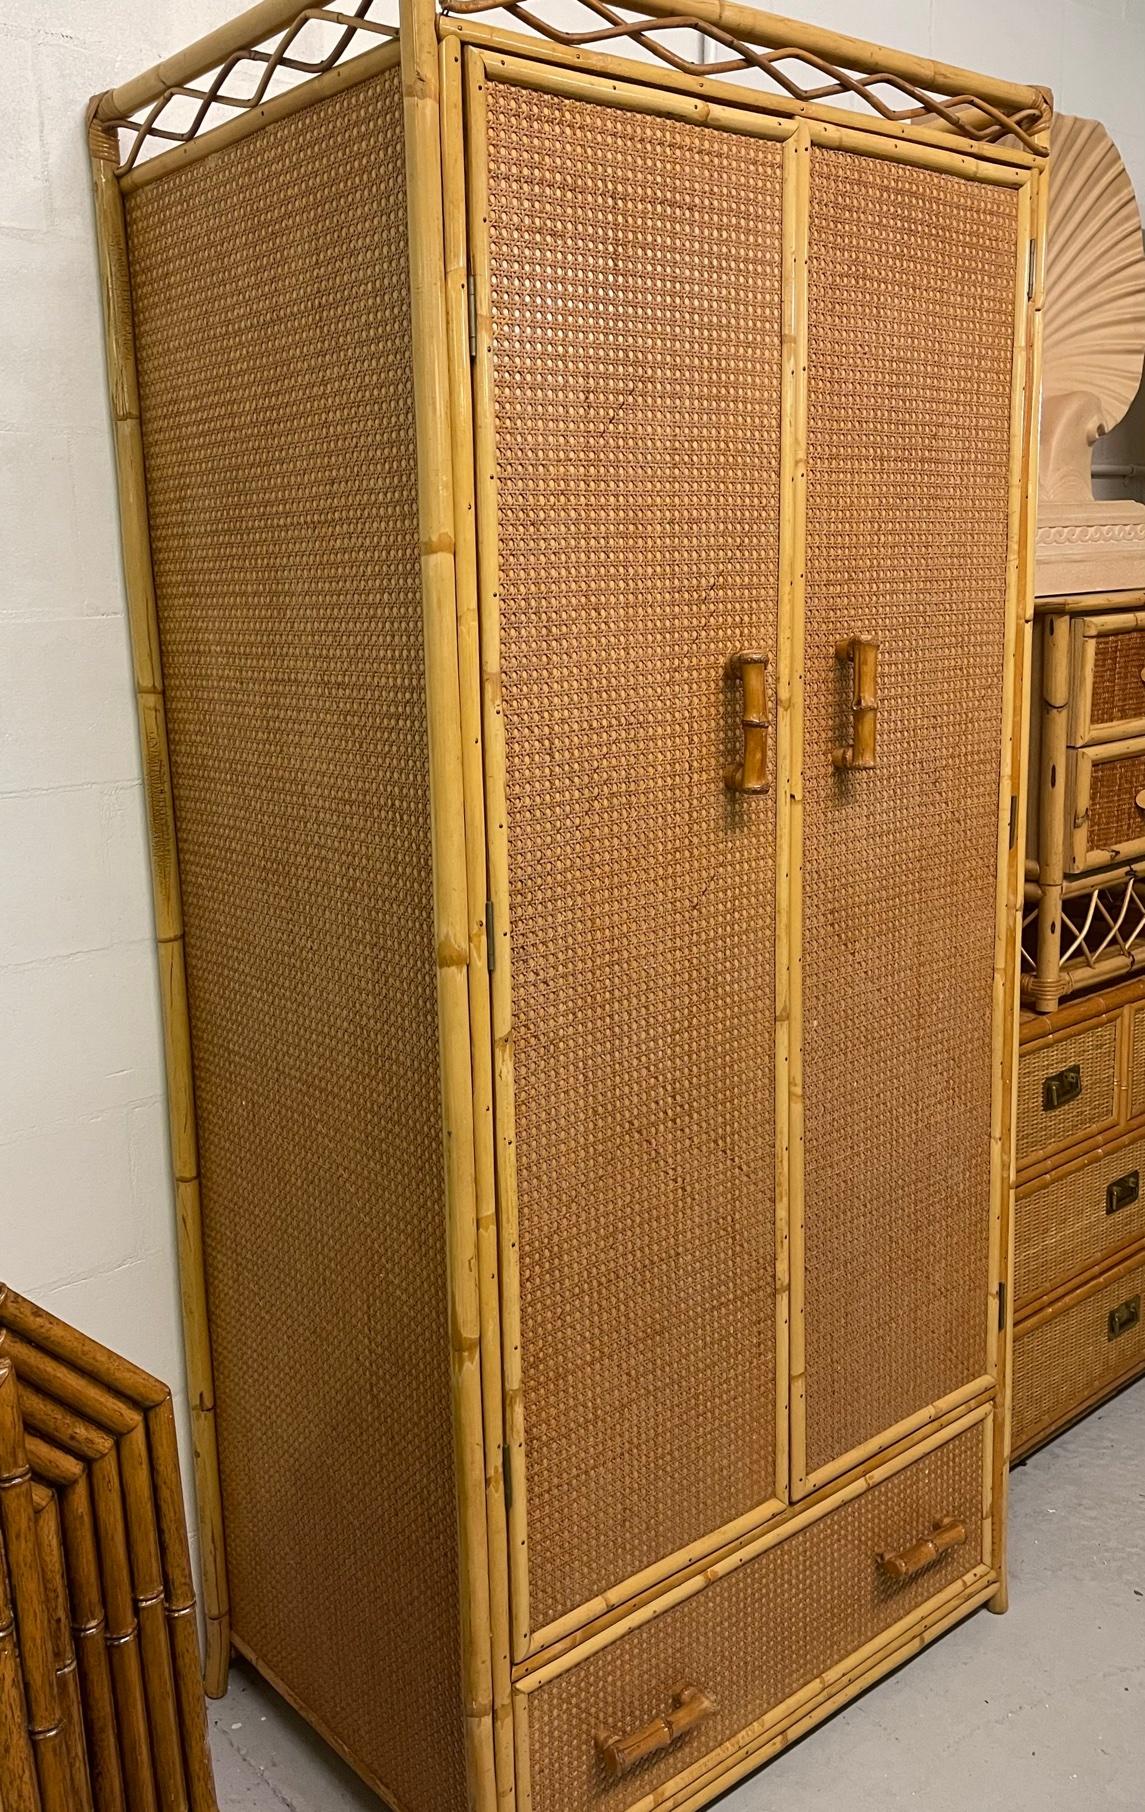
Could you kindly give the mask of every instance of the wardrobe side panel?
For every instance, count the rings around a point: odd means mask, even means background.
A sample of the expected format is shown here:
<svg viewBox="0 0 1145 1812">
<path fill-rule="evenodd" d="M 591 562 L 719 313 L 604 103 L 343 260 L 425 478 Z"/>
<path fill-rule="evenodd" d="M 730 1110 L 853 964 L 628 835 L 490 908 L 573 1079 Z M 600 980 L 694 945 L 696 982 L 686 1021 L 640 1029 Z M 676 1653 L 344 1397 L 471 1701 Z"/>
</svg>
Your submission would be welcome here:
<svg viewBox="0 0 1145 1812">
<path fill-rule="evenodd" d="M 150 512 L 182 886 L 223 1495 L 235 1635 L 407 1812 L 460 1812 L 466 1803 L 459 1674 L 460 1645 L 429 806 L 400 74 L 394 69 L 160 179 L 130 197 L 128 219 Z"/>
<path fill-rule="evenodd" d="M 843 152 L 814 150 L 811 175 L 804 791 L 805 1292 L 807 1469 L 812 1474 L 986 1374 L 991 1210 L 992 1008 L 1007 591 L 1008 497 L 1018 204 L 1016 191 Z M 836 658 L 836 644 L 855 635 L 879 640 L 877 759 L 873 771 L 838 771 L 831 751 L 851 742 L 851 671 Z"/>
</svg>

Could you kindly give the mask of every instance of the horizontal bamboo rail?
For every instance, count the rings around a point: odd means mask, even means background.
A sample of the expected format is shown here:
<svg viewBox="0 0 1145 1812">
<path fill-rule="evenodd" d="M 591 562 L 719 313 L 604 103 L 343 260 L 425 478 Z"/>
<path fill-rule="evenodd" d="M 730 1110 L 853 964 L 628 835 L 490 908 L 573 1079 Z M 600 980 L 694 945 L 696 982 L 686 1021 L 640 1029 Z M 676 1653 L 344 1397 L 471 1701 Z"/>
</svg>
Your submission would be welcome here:
<svg viewBox="0 0 1145 1812">
<path fill-rule="evenodd" d="M 684 18 L 711 25 L 748 43 L 771 49 L 801 50 L 838 63 L 859 74 L 894 76 L 935 93 L 975 100 L 1014 110 L 1044 107 L 1046 91 L 1036 86 L 1009 82 L 739 4 L 736 0 L 689 0 Z M 260 0 L 254 7 L 102 96 L 95 111 L 101 120 L 126 118 L 155 103 L 170 91 L 191 82 L 249 48 L 289 28 L 305 9 L 295 0 Z M 652 18 L 680 19 L 682 10 L 671 0 L 641 0 L 640 12 Z M 461 5 L 457 12 L 479 10 Z"/>
</svg>

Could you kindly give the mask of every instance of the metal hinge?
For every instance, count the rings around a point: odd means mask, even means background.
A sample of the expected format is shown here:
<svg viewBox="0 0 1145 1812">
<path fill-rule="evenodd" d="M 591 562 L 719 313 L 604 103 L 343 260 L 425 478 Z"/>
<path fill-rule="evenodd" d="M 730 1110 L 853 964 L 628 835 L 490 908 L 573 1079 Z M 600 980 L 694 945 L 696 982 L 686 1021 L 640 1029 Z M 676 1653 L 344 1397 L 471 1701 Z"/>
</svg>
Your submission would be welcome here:
<svg viewBox="0 0 1145 1812">
<path fill-rule="evenodd" d="M 487 949 L 487 967 L 491 974 L 495 968 L 494 911 L 492 899 L 487 899 L 485 906 L 485 929 Z"/>
<path fill-rule="evenodd" d="M 1035 292 L 1037 261 L 1037 241 L 1031 240 L 1029 244 L 1028 257 L 1027 298 L 1032 299 Z"/>
<path fill-rule="evenodd" d="M 502 1447 L 502 1462 L 504 1485 L 504 1492 L 506 1511 L 511 1510 L 513 1501 L 512 1492 L 511 1449 L 507 1444 Z"/>
<path fill-rule="evenodd" d="M 1007 1290 L 1005 1281 L 1000 1281 L 998 1295 L 998 1324 L 999 1332 L 1005 1331 L 1006 1326 L 1007 1298 Z"/>
<path fill-rule="evenodd" d="M 467 278 L 469 352 L 471 360 L 476 358 L 477 350 L 477 312 L 476 283 L 474 274 L 470 272 Z"/>
</svg>

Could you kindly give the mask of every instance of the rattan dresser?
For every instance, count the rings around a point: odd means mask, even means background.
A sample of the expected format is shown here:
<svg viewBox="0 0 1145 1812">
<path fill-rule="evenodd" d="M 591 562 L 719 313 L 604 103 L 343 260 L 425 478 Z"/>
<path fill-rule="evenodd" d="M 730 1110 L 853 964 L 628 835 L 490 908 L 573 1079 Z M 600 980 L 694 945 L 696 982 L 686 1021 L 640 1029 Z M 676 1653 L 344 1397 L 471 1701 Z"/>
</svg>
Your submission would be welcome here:
<svg viewBox="0 0 1145 1812">
<path fill-rule="evenodd" d="M 1031 462 L 1042 290 L 1048 95 L 708 0 L 686 22 L 663 0 L 624 20 L 596 3 L 559 31 L 526 5 L 405 3 L 398 36 L 369 2 L 309 14 L 266 0 L 242 20 L 93 103 L 91 129 L 130 607 L 151 822 L 213 1691 L 233 1647 L 256 1662 L 400 1812 L 690 1812 L 980 1604 L 1004 1609 L 1013 1101 L 1024 834 L 1019 785 L 1031 614 Z M 936 991 L 935 946 L 958 950 Z"/>
</svg>

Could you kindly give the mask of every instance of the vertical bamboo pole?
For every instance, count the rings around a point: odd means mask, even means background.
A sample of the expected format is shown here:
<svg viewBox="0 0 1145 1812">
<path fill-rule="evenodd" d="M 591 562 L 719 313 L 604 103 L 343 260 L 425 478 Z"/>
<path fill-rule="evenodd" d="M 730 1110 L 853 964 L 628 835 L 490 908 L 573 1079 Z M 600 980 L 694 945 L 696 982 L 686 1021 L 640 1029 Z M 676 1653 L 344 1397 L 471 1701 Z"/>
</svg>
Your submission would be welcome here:
<svg viewBox="0 0 1145 1812">
<path fill-rule="evenodd" d="M 72 1638 L 68 1588 L 58 1505 L 55 1493 L 48 1486 L 37 1484 L 33 1490 L 38 1544 L 53 1641 L 57 1683 L 65 1745 L 76 1801 L 76 1812 L 92 1812 L 91 1786 L 85 1750 L 83 1711 L 77 1665 Z"/>
<path fill-rule="evenodd" d="M 454 497 L 460 702 L 465 798 L 467 884 L 469 900 L 469 996 L 473 1082 L 478 1255 L 482 1337 L 482 1388 L 484 1404 L 486 1504 L 489 1552 L 491 1640 L 497 1803 L 502 1812 L 512 1812 L 515 1802 L 509 1614 L 508 1535 L 503 1456 L 504 1420 L 499 1301 L 500 1289 L 494 1144 L 491 1003 L 490 996 L 480 643 L 478 611 L 476 523 L 465 176 L 465 135 L 460 42 L 450 37 L 440 45 L 444 216 Z"/>
<path fill-rule="evenodd" d="M 488 231 L 489 185 L 485 65 L 477 52 L 470 51 L 465 66 L 470 267 L 473 279 L 476 339 L 473 378 L 477 534 L 479 553 L 478 587 L 482 681 L 488 883 L 494 917 L 495 949 L 491 992 L 501 1303 L 505 1459 L 512 1485 L 508 1514 L 512 1652 L 515 1660 L 526 1656 L 531 1642 L 522 1373 L 512 1007 L 512 955 L 509 887 L 505 733 L 501 690 L 499 512 L 492 359 L 492 310 Z"/>
<path fill-rule="evenodd" d="M 15 1611 L 4 1544 L 0 1541 L 0 1805 L 4 1812 L 41 1812 L 33 1758 L 27 1725 L 27 1710 L 16 1637 Z"/>
<path fill-rule="evenodd" d="M 462 1666 L 470 1793 L 475 1812 L 496 1812 L 481 1356 L 481 1324 L 469 1010 L 470 951 L 455 576 L 455 535 L 443 211 L 439 67 L 433 0 L 400 0 L 401 60 L 405 118 L 415 421 L 417 433 L 419 523 L 425 648 L 441 1070 L 446 1178 L 453 1390 L 462 1594 Z"/>
<path fill-rule="evenodd" d="M 789 1494 L 797 1498 L 805 1490 L 807 1473 L 805 1313 L 803 1007 L 802 941 L 803 927 L 803 777 L 807 474 L 807 409 L 811 136 L 804 122 L 784 147 L 784 368 L 781 547 L 781 634 L 788 640 L 780 655 L 781 690 L 778 702 L 786 775 L 786 836 L 778 867 L 786 872 L 786 891 L 778 899 L 778 923 L 785 927 L 787 975 L 779 968 L 781 1042 L 777 1049 L 777 1081 L 785 1079 L 787 1097 L 780 1110 L 786 1145 L 786 1194 L 788 1275 L 790 1407 Z"/>
<path fill-rule="evenodd" d="M 1029 689 L 1025 682 L 1031 666 L 1033 622 L 1047 218 L 1050 172 L 1044 161 L 1032 174 L 1023 217 L 1033 257 L 1033 284 L 1018 284 L 1018 310 L 1024 370 L 1019 424 L 1019 496 L 1016 529 L 1017 567 L 1012 608 L 1015 633 L 1009 749 L 1003 751 L 1010 792 L 1017 803 L 1007 871 L 1005 977 L 1001 1006 L 1004 1061 L 1001 1094 L 1000 1158 L 1003 1168 L 1001 1256 L 1009 1306 L 997 1356 L 997 1387 L 990 1498 L 994 1527 L 992 1560 L 1001 1582 L 988 1604 L 999 1615 L 1008 1609 L 1008 1496 L 1012 1433 L 1013 1315 L 1015 1143 L 1020 995 L 1020 946 L 1024 892 L 1025 825 L 1028 795 Z M 1040 137 L 1048 144 L 1049 128 Z"/>
<path fill-rule="evenodd" d="M 175 1181 L 184 1336 L 192 1424 L 194 1477 L 200 1529 L 206 1632 L 206 1687 L 214 1697 L 225 1691 L 229 1656 L 229 1611 L 205 1277 L 181 905 L 157 618 L 151 557 L 124 208 L 115 173 L 118 151 L 116 135 L 92 116 L 89 126 L 97 236 L 104 307 L 108 385 L 113 414 L 120 503 L 120 529 L 150 830 L 154 900 L 164 1021 L 172 1158 Z"/>
<path fill-rule="evenodd" d="M 1070 695 L 1070 617 L 1053 613 L 1041 619 L 1042 675 L 1040 764 L 1037 785 L 1039 887 L 1036 970 L 1032 1005 L 1040 1012 L 1056 1010 L 1061 992 L 1060 952 L 1066 829 L 1067 713 Z"/>
</svg>

